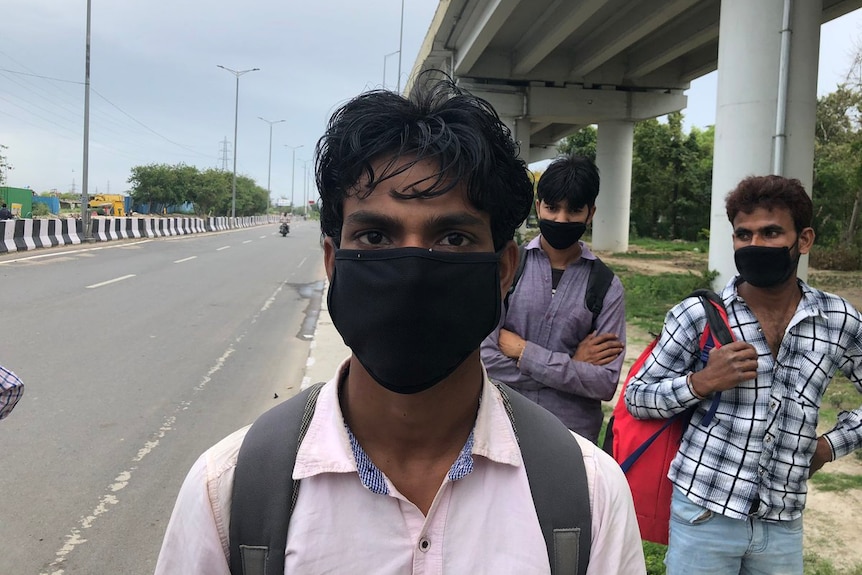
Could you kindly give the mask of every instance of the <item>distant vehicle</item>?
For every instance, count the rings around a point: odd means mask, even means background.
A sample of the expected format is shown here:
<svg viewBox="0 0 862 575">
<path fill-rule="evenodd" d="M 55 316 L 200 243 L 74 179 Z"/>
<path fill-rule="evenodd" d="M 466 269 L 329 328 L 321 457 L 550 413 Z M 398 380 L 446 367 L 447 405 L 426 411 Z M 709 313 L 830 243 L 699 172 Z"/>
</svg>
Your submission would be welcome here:
<svg viewBox="0 0 862 575">
<path fill-rule="evenodd" d="M 97 194 L 90 197 L 88 207 L 92 209 L 102 210 L 102 215 L 123 217 L 126 215 L 125 208 L 125 196 L 117 194 Z"/>
<path fill-rule="evenodd" d="M 280 224 L 279 234 L 280 232 L 283 237 L 284 237 L 289 233 L 290 229 L 289 222 L 285 221 Z"/>
<path fill-rule="evenodd" d="M 538 227 L 538 221 L 536 215 L 531 213 L 527 218 L 525 224 L 527 228 L 534 228 Z"/>
</svg>

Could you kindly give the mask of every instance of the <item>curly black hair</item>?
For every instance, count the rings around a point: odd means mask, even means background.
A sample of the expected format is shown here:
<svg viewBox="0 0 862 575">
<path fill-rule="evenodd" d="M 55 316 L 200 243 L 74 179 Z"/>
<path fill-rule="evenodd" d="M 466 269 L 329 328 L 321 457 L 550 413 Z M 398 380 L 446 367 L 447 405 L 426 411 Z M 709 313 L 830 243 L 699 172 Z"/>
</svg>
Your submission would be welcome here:
<svg viewBox="0 0 862 575">
<path fill-rule="evenodd" d="M 742 180 L 737 186 L 726 198 L 726 211 L 728 219 L 732 225 L 736 216 L 741 212 L 748 214 L 759 208 L 770 210 L 777 208 L 784 208 L 788 209 L 793 219 L 797 233 L 812 225 L 813 215 L 813 206 L 812 201 L 805 191 L 803 186 L 799 180 L 774 175 L 751 176 Z"/>
<path fill-rule="evenodd" d="M 433 161 L 440 167 L 435 175 L 415 184 L 409 192 L 391 192 L 401 198 L 428 198 L 445 194 L 460 184 L 465 184 L 469 201 L 476 209 L 489 214 L 495 251 L 501 249 L 514 235 L 514 231 L 528 215 L 533 197 L 531 177 L 508 128 L 502 122 L 489 103 L 457 87 L 450 79 L 424 72 L 409 98 L 384 90 L 373 90 L 357 96 L 335 111 L 315 150 L 316 182 L 321 199 L 321 231 L 339 246 L 343 219 L 343 200 L 349 196 L 367 197 L 381 183 L 422 161 Z M 372 168 L 372 162 L 384 159 L 386 167 L 377 175 Z M 404 164 L 400 163 L 401 158 L 411 158 Z"/>
</svg>

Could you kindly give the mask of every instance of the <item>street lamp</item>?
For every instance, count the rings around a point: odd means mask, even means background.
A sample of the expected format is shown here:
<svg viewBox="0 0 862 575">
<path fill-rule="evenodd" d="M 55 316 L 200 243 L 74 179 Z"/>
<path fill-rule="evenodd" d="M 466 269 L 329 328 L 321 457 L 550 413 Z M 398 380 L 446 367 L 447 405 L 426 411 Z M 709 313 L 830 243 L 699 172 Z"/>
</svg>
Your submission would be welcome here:
<svg viewBox="0 0 862 575">
<path fill-rule="evenodd" d="M 386 86 L 386 68 L 387 60 L 389 57 L 400 53 L 400 51 L 394 51 L 383 56 L 383 87 L 385 90 Z"/>
<path fill-rule="evenodd" d="M 82 211 L 82 230 L 85 242 L 93 242 L 88 205 L 89 201 L 88 187 L 89 153 L 89 110 L 90 88 L 90 60 L 91 38 L 91 1 L 87 0 L 86 13 L 85 71 L 84 125 L 83 130 L 83 162 L 81 207 Z"/>
<path fill-rule="evenodd" d="M 286 145 L 284 146 L 292 149 L 292 161 L 291 184 L 291 206 L 295 205 L 294 204 L 294 183 L 295 177 L 294 179 L 295 167 L 295 154 L 296 150 L 303 147 L 303 145 L 294 146 Z"/>
<path fill-rule="evenodd" d="M 399 39 L 398 76 L 396 92 L 400 94 L 401 76 L 402 49 L 403 47 L 403 33 L 404 11 L 404 0 L 401 0 L 401 13 L 400 32 Z"/>
<path fill-rule="evenodd" d="M 283 120 L 271 121 L 266 119 L 262 117 L 257 117 L 261 120 L 269 124 L 269 150 L 268 173 L 267 183 L 268 199 L 268 207 L 271 201 L 270 193 L 271 191 L 270 187 L 271 165 L 272 143 L 272 128 L 274 124 L 285 122 L 287 120 Z"/>
<path fill-rule="evenodd" d="M 304 181 L 303 186 L 304 208 L 304 215 L 307 220 L 308 206 L 308 182 L 309 178 L 308 165 L 311 160 L 307 160 L 303 162 L 304 166 Z"/>
<path fill-rule="evenodd" d="M 247 73 L 260 70 L 256 68 L 242 70 L 234 70 L 221 65 L 216 66 L 235 75 L 236 79 L 235 114 L 234 146 L 233 147 L 233 168 L 232 191 L 232 199 L 231 212 L 232 224 L 235 220 L 236 196 L 236 170 L 237 148 L 238 118 L 238 107 L 239 85 L 239 80 L 241 76 Z"/>
</svg>

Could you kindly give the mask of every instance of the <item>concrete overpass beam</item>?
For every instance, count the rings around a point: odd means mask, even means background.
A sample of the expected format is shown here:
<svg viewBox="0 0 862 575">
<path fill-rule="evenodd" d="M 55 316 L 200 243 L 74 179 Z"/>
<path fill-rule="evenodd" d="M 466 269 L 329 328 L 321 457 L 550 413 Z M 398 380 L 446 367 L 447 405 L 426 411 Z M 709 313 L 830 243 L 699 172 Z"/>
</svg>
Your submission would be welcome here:
<svg viewBox="0 0 862 575">
<path fill-rule="evenodd" d="M 724 202 L 727 193 L 746 176 L 773 173 L 773 144 L 775 135 L 781 30 L 784 0 L 723 0 L 721 8 L 716 126 L 711 212 L 709 268 L 720 272 L 715 287 L 723 287 L 736 272 L 731 239 L 732 229 L 726 217 Z M 816 87 L 822 2 L 818 0 L 796 0 L 793 4 L 787 112 L 784 175 L 799 179 L 810 193 L 813 180 L 813 158 L 816 100 Z M 799 269 L 800 277 L 807 277 L 807 258 L 802 259 Z"/>
<path fill-rule="evenodd" d="M 628 249 L 629 216 L 630 212 L 634 122 L 627 121 L 606 121 L 598 124 L 596 162 L 600 172 L 601 182 L 600 192 L 596 202 L 596 213 L 593 220 L 592 231 L 592 246 L 594 250 L 624 252 Z"/>
<path fill-rule="evenodd" d="M 550 87 L 528 87 L 527 114 L 537 123 L 554 123 L 587 125 L 607 120 L 640 120 L 660 116 L 686 107 L 687 98 L 684 94 L 652 92 L 632 92 L 620 90 L 586 89 L 579 86 L 567 86 L 562 88 Z"/>
<path fill-rule="evenodd" d="M 454 69 L 454 75 L 464 75 L 470 70 L 517 6 L 521 0 L 493 0 L 480 9 L 476 10 L 464 27 L 464 35 L 456 42 L 457 50 Z"/>
</svg>

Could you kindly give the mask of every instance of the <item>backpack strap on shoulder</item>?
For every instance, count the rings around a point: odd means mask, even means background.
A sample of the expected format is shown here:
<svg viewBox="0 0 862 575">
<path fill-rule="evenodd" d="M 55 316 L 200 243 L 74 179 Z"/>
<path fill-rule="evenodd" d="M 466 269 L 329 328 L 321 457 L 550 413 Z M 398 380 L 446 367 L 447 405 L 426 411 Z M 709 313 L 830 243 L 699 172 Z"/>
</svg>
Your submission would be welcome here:
<svg viewBox="0 0 862 575">
<path fill-rule="evenodd" d="M 518 247 L 519 258 L 516 270 L 516 272 L 511 285 L 504 299 L 504 307 L 508 309 L 508 304 L 509 298 L 515 289 L 524 272 L 526 261 L 526 245 L 521 243 Z"/>
<path fill-rule="evenodd" d="M 591 511 L 587 478 L 581 449 L 569 430 L 552 414 L 505 385 L 497 384 L 520 446 L 538 518 L 547 547 L 552 575 L 586 574 L 589 563 L 591 543 Z"/>
<path fill-rule="evenodd" d="M 606 296 L 614 277 L 614 273 L 600 258 L 596 257 L 592 262 L 585 297 L 585 306 L 592 312 L 593 316 L 591 328 L 591 332 L 595 330 L 597 319 L 603 308 L 604 300 Z"/>
<path fill-rule="evenodd" d="M 283 575 L 286 543 L 289 522 L 298 496 L 299 482 L 291 479 L 298 449 L 313 416 L 318 395 L 323 383 L 318 383 L 267 411 L 254 422 L 245 437 L 239 451 L 234 475 L 229 527 L 230 555 L 230 571 L 232 575 Z"/>
<path fill-rule="evenodd" d="M 701 349 L 703 364 L 705 365 L 708 359 L 709 349 L 720 347 L 735 340 L 729 321 L 724 303 L 720 296 L 711 290 L 705 289 L 694 290 L 691 295 L 699 298 L 704 309 L 707 321 L 701 341 Z M 706 414 L 702 420 L 701 424 L 707 426 L 711 423 L 720 402 L 721 392 L 716 392 L 713 396 Z"/>
</svg>

